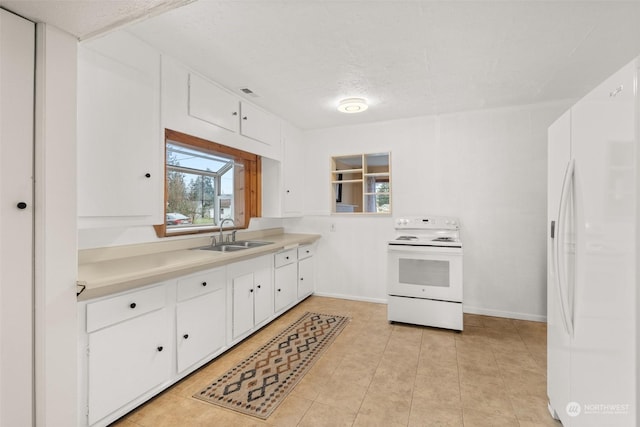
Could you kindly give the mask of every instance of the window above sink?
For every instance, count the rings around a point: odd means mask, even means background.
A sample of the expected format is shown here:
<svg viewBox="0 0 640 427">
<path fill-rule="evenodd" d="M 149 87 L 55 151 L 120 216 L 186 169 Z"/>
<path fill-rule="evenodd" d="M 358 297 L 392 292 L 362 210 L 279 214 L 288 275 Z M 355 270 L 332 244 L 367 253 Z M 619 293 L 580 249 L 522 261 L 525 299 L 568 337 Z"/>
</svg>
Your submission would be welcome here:
<svg viewBox="0 0 640 427">
<path fill-rule="evenodd" d="M 250 217 L 260 217 L 261 190 L 259 186 L 261 156 L 193 136 L 165 129 L 165 220 L 164 224 L 154 226 L 159 237 L 211 232 L 218 231 L 225 220 L 233 219 L 233 229 L 247 229 Z"/>
</svg>

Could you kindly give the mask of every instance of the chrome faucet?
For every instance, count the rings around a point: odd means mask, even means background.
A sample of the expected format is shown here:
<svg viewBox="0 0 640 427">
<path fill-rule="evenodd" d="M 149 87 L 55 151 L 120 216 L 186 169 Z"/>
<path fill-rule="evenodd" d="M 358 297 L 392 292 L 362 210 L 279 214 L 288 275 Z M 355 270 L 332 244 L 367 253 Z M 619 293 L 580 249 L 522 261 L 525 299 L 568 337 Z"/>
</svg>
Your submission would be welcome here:
<svg viewBox="0 0 640 427">
<path fill-rule="evenodd" d="M 232 218 L 226 218 L 221 221 L 220 225 L 219 238 L 219 242 L 222 243 L 223 243 L 223 225 L 226 223 L 224 222 L 230 221 L 235 228 L 235 224 Z M 235 239 L 235 229 L 234 231 L 234 241 Z"/>
</svg>

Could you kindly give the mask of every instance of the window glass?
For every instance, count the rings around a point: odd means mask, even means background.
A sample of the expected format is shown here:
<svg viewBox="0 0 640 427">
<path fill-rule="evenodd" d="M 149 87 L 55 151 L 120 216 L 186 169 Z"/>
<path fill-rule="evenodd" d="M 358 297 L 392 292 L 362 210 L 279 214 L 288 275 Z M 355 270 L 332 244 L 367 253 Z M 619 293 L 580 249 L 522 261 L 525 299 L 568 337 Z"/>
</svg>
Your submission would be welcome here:
<svg viewBox="0 0 640 427">
<path fill-rule="evenodd" d="M 216 231 L 224 218 L 234 220 L 225 223 L 225 228 L 247 228 L 250 216 L 259 217 L 260 194 L 260 159 L 257 155 L 166 129 L 165 162 L 166 175 L 165 190 L 165 223 L 154 227 L 159 236 Z"/>
<path fill-rule="evenodd" d="M 202 152 L 186 147 L 172 143 L 167 143 L 166 149 L 167 191 L 166 225 L 168 230 L 175 228 L 196 227 L 206 225 L 213 226 L 219 224 L 223 218 L 234 218 L 233 211 L 234 168 L 235 164 L 234 160 L 209 153 Z M 188 220 L 180 220 L 175 216 L 188 217 Z"/>
</svg>

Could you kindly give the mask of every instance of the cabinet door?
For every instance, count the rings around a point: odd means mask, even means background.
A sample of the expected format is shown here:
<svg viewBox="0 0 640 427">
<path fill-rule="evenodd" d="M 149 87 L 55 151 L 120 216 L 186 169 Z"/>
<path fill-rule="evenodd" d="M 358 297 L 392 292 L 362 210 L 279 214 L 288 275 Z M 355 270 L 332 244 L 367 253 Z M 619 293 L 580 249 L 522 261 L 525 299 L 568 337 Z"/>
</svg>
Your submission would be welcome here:
<svg viewBox="0 0 640 427">
<path fill-rule="evenodd" d="M 278 145 L 280 141 L 280 120 L 276 117 L 252 105 L 245 102 L 241 102 L 241 116 L 240 131 L 242 135 L 271 145 Z"/>
<path fill-rule="evenodd" d="M 0 206 L 0 333 L 3 345 L 0 354 L 0 377 L 3 390 L 0 394 L 0 425 L 26 426 L 32 425 L 33 391 L 33 237 L 34 212 L 33 199 L 33 120 L 35 27 L 33 23 L 0 9 L 0 198 L 3 202 Z"/>
<path fill-rule="evenodd" d="M 297 263 L 292 263 L 275 269 L 275 281 L 274 285 L 275 291 L 275 308 L 276 312 L 292 304 L 297 299 Z"/>
<path fill-rule="evenodd" d="M 239 107 L 239 100 L 233 95 L 221 88 L 190 72 L 189 77 L 189 109 L 188 114 L 191 116 L 234 132 L 238 130 L 239 117 L 238 113 Z"/>
<path fill-rule="evenodd" d="M 301 142 L 301 136 L 296 132 L 290 130 L 283 139 L 283 212 L 284 216 L 289 216 L 302 215 L 304 200 L 304 178 L 306 175 L 304 168 L 304 154 Z"/>
<path fill-rule="evenodd" d="M 298 266 L 298 298 L 302 298 L 310 294 L 314 291 L 314 257 L 309 257 L 299 261 Z"/>
<path fill-rule="evenodd" d="M 224 346 L 226 342 L 225 336 L 226 326 L 225 293 L 223 287 L 213 292 L 182 302 L 177 305 L 177 353 L 178 371 L 181 372 Z"/>
<path fill-rule="evenodd" d="M 254 277 L 253 273 L 249 273 L 233 278 L 233 338 L 236 338 L 254 327 Z"/>
<path fill-rule="evenodd" d="M 254 308 L 254 324 L 258 324 L 269 318 L 274 312 L 273 287 L 272 270 L 269 268 L 259 270 L 254 273 L 254 289 L 255 293 Z"/>
<path fill-rule="evenodd" d="M 92 424 L 153 388 L 168 380 L 171 373 L 171 355 L 169 319 L 167 308 L 162 309 L 89 334 L 89 354 L 88 358 L 89 372 L 88 378 L 89 386 L 89 424 Z"/>
<path fill-rule="evenodd" d="M 161 159 L 163 144 L 160 126 L 159 92 L 160 88 L 160 55 L 139 40 L 121 33 L 113 33 L 97 40 L 80 45 L 78 51 L 78 214 L 81 219 L 79 227 L 91 227 L 115 225 L 149 225 L 162 222 L 162 201 L 164 181 Z"/>
</svg>

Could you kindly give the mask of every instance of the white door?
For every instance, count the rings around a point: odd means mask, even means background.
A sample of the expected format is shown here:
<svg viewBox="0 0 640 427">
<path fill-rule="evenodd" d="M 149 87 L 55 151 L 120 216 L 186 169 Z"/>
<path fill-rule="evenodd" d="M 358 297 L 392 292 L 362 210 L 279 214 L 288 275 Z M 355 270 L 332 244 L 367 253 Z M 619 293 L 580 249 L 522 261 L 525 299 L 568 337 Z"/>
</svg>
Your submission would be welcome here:
<svg viewBox="0 0 640 427">
<path fill-rule="evenodd" d="M 226 301 L 224 289 L 220 288 L 215 291 L 177 304 L 176 316 L 177 320 L 177 354 L 178 372 L 181 372 L 225 345 L 225 324 L 226 314 L 225 305 Z"/>
<path fill-rule="evenodd" d="M 277 312 L 293 303 L 297 297 L 297 263 L 293 262 L 293 263 L 276 268 L 274 276 L 274 291 L 275 311 Z"/>
<path fill-rule="evenodd" d="M 34 337 L 33 308 L 33 146 L 34 142 L 33 127 L 35 28 L 33 23 L 0 9 L 0 246 L 0 426 L 29 426 L 33 424 L 33 362 L 34 356 L 33 341 Z"/>
<path fill-rule="evenodd" d="M 78 54 L 78 164 L 78 215 L 81 219 L 79 226 L 85 228 L 119 225 L 149 225 L 163 222 L 162 212 L 164 177 L 161 161 L 164 146 L 160 130 L 160 55 L 138 40 L 121 32 L 117 32 L 79 45 Z"/>
<path fill-rule="evenodd" d="M 274 312 L 272 268 L 264 268 L 256 271 L 254 274 L 254 324 L 257 325 L 269 318 Z"/>
<path fill-rule="evenodd" d="M 233 278 L 233 338 L 235 339 L 251 329 L 254 325 L 254 277 L 253 273 L 249 273 Z"/>
<path fill-rule="evenodd" d="M 570 163 L 571 133 L 571 114 L 569 110 L 550 126 L 548 133 L 548 221 L 547 252 L 548 256 L 547 295 L 547 391 L 551 407 L 563 421 L 565 427 L 569 426 L 571 420 L 566 413 L 566 408 L 569 401 L 570 373 L 570 336 L 568 331 L 566 302 L 568 299 L 564 294 L 566 286 L 561 290 L 557 278 L 557 261 L 556 244 L 559 237 L 558 232 L 559 228 L 566 229 L 569 224 L 560 223 L 559 218 L 559 210 L 564 178 Z"/>
<path fill-rule="evenodd" d="M 245 102 L 241 102 L 241 112 L 240 133 L 245 136 L 270 145 L 277 145 L 280 141 L 280 122 L 277 117 Z"/>
<path fill-rule="evenodd" d="M 234 132 L 237 132 L 239 123 L 239 100 L 233 95 L 225 90 L 190 72 L 189 77 L 189 99 L 188 114 L 191 116 Z"/>
<path fill-rule="evenodd" d="M 636 352 L 635 331 L 635 283 L 636 171 L 637 145 L 635 131 L 637 111 L 635 107 L 636 66 L 635 61 L 616 73 L 574 106 L 572 110 L 572 150 L 575 161 L 576 250 L 576 283 L 572 307 L 574 330 L 571 358 L 571 400 L 583 406 L 581 413 L 574 418 L 576 426 L 635 426 L 635 356 Z M 593 405 L 617 405 L 612 413 Z"/>
<path fill-rule="evenodd" d="M 170 345 L 168 309 L 164 308 L 89 334 L 89 389 L 88 393 L 89 409 L 89 425 L 93 424 L 146 392 L 168 380 L 170 376 L 172 358 L 171 353 L 173 349 Z"/>
<path fill-rule="evenodd" d="M 299 261 L 298 266 L 298 298 L 304 297 L 310 294 L 314 291 L 314 267 L 315 261 L 313 257 L 309 257 Z"/>
<path fill-rule="evenodd" d="M 431 248 L 421 246 L 399 245 L 388 245 L 388 291 L 390 295 L 432 299 L 446 301 L 461 302 L 463 294 L 463 284 L 462 251 L 458 248 L 449 248 L 445 247 Z"/>
</svg>

